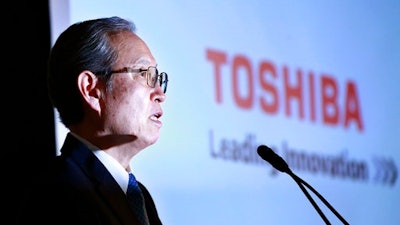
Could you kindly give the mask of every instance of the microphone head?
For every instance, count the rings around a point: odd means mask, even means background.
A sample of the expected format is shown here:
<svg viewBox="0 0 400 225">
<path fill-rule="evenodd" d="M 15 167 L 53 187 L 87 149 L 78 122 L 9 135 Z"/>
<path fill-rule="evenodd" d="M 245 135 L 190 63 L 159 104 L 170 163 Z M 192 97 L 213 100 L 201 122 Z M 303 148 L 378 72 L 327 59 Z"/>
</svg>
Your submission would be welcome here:
<svg viewBox="0 0 400 225">
<path fill-rule="evenodd" d="M 269 147 L 264 145 L 260 145 L 257 149 L 257 152 L 260 157 L 271 164 L 274 168 L 282 172 L 289 173 L 291 172 L 289 168 L 289 167 L 285 161 L 270 148 Z"/>
</svg>

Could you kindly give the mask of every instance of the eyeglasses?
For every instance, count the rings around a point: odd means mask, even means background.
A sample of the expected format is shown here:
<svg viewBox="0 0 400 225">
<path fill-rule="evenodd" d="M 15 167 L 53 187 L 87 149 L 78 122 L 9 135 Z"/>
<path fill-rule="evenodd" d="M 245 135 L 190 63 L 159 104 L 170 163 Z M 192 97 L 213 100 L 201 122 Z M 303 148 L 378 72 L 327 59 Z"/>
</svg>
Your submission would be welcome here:
<svg viewBox="0 0 400 225">
<path fill-rule="evenodd" d="M 153 66 L 149 66 L 148 69 L 135 69 L 126 67 L 119 70 L 115 70 L 110 72 L 109 74 L 120 73 L 146 73 L 146 75 L 147 85 L 152 88 L 156 87 L 157 82 L 160 86 L 164 93 L 166 93 L 168 81 L 168 77 L 167 73 L 163 72 L 159 73 L 157 68 Z"/>
</svg>

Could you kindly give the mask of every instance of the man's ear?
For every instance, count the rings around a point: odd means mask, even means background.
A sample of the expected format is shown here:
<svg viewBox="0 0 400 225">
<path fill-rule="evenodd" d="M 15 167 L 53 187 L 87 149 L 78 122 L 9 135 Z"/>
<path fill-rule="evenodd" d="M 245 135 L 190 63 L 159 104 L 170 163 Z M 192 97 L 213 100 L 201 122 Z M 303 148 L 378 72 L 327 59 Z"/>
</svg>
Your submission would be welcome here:
<svg viewBox="0 0 400 225">
<path fill-rule="evenodd" d="M 102 85 L 99 78 L 94 74 L 90 71 L 85 70 L 87 71 L 82 71 L 79 75 L 77 79 L 77 82 L 78 88 L 81 94 L 82 98 L 87 104 L 90 107 L 94 110 L 100 113 L 101 110 L 100 105 L 101 89 L 100 89 Z"/>
</svg>

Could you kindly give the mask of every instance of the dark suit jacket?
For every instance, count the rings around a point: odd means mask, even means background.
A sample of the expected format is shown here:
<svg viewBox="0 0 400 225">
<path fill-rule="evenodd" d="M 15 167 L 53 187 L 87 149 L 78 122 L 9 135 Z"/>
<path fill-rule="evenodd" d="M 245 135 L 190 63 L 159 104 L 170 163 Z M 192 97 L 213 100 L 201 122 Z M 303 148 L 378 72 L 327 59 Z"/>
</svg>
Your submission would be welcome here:
<svg viewBox="0 0 400 225">
<path fill-rule="evenodd" d="M 57 156 L 55 160 L 50 164 L 49 171 L 46 171 L 45 175 L 36 178 L 30 183 L 23 201 L 22 208 L 20 215 L 17 219 L 19 225 L 27 224 L 78 225 L 139 225 L 138 221 L 134 213 L 130 208 L 125 194 L 118 184 L 89 148 L 70 134 L 68 134 L 61 150 L 61 156 Z M 146 207 L 149 219 L 152 225 L 161 225 L 155 205 L 151 196 L 147 189 L 140 183 L 144 195 Z"/>
</svg>

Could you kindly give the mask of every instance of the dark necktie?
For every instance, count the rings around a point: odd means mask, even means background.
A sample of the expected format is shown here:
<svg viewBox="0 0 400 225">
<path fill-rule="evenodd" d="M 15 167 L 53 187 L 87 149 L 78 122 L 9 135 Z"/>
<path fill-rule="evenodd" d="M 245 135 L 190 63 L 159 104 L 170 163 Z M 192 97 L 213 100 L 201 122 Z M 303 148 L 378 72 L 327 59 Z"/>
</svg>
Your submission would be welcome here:
<svg viewBox="0 0 400 225">
<path fill-rule="evenodd" d="M 149 224 L 145 207 L 144 199 L 140 188 L 137 181 L 132 173 L 129 173 L 129 181 L 128 185 L 127 194 L 128 200 L 130 205 L 136 214 L 138 218 L 142 225 L 147 225 Z"/>
</svg>

